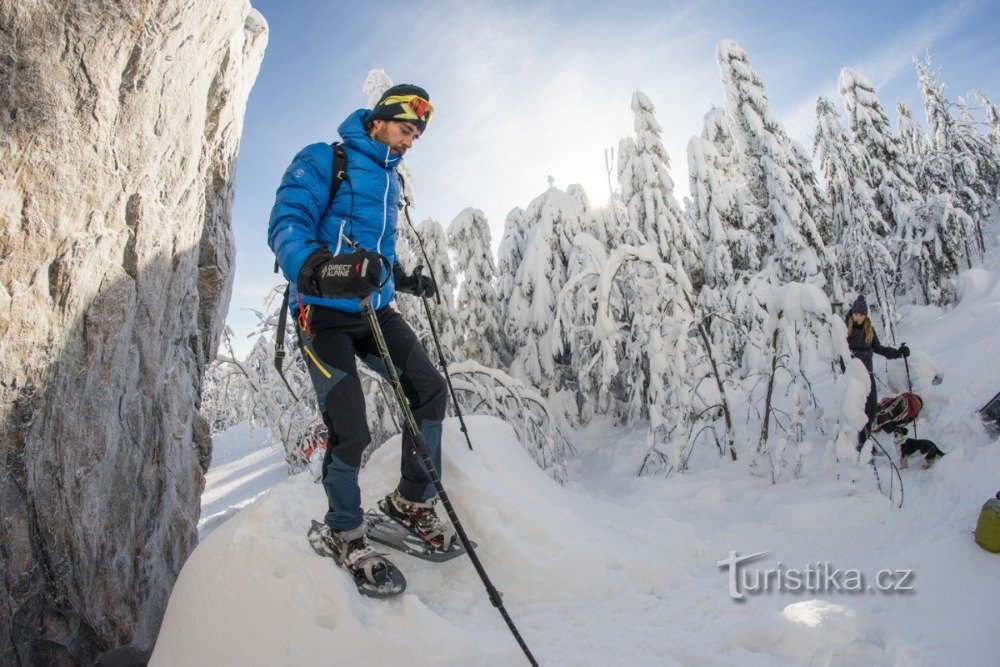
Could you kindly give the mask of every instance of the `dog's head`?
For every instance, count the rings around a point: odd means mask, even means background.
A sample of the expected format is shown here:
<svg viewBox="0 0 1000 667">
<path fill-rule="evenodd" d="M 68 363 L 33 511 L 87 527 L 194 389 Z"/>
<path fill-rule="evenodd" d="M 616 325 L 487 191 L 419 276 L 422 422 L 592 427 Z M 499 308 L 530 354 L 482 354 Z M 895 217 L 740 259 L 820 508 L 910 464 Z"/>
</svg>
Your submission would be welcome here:
<svg viewBox="0 0 1000 667">
<path fill-rule="evenodd" d="M 908 435 L 908 430 L 904 427 L 901 426 L 894 429 L 893 433 L 896 444 L 900 444 L 905 441 Z"/>
</svg>

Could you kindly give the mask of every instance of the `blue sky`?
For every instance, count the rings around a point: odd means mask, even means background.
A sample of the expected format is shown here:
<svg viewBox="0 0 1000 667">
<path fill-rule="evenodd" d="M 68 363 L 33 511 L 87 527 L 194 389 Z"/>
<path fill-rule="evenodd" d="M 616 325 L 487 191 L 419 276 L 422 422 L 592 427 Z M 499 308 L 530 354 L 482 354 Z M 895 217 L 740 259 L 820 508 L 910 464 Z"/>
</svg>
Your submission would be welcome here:
<svg viewBox="0 0 1000 667">
<path fill-rule="evenodd" d="M 497 246 L 507 212 L 544 192 L 550 174 L 559 188 L 580 182 L 595 205 L 609 198 L 603 152 L 632 131 L 631 93 L 638 88 L 655 102 L 680 199 L 687 191 L 686 143 L 700 132 L 705 111 L 724 102 L 714 51 L 719 39 L 733 38 L 745 49 L 767 89 L 771 105 L 794 138 L 811 146 L 816 95 L 825 94 L 841 105 L 836 86 L 841 67 L 852 67 L 871 78 L 894 123 L 896 101 L 905 101 L 924 119 L 911 58 L 930 50 L 953 99 L 973 88 L 1000 102 L 1000 2 L 984 0 L 926 1 L 685 1 L 519 2 L 484 0 L 405 2 L 250 0 L 269 23 L 269 40 L 261 70 L 248 101 L 238 166 L 234 221 L 237 250 L 236 280 L 229 318 L 243 352 L 249 345 L 241 340 L 255 321 L 245 308 L 259 308 L 265 293 L 280 280 L 271 273 L 273 257 L 266 245 L 267 220 L 279 178 L 293 155 L 309 142 L 337 140 L 336 128 L 348 114 L 368 101 L 361 87 L 368 70 L 381 67 L 397 83 L 415 83 L 427 88 L 437 111 L 427 131 L 406 158 L 416 182 L 415 222 L 431 217 L 446 227 L 461 210 L 472 205 L 485 211 Z"/>
</svg>

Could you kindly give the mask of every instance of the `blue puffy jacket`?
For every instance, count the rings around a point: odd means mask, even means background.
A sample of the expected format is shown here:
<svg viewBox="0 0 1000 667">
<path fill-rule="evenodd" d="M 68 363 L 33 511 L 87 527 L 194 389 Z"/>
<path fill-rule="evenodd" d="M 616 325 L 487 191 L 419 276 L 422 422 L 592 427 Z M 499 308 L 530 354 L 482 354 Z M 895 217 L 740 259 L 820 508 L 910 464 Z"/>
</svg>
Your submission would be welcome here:
<svg viewBox="0 0 1000 667">
<path fill-rule="evenodd" d="M 341 183 L 332 203 L 328 203 L 333 167 L 333 150 L 330 144 L 320 143 L 309 145 L 297 154 L 283 176 L 270 217 L 267 242 L 275 253 L 280 267 L 291 284 L 291 303 L 317 304 L 350 312 L 360 312 L 360 299 L 333 299 L 297 293 L 296 284 L 299 272 L 309 255 L 324 244 L 332 255 L 347 254 L 353 251 L 348 239 L 367 250 L 382 254 L 393 265 L 396 261 L 396 235 L 401 183 L 395 170 L 402 156 L 390 152 L 389 147 L 365 134 L 364 124 L 372 112 L 368 109 L 358 109 L 338 127 L 348 159 L 348 179 Z M 394 297 L 394 283 L 390 271 L 383 265 L 381 279 L 387 283 L 372 296 L 375 309 L 388 305 Z"/>
</svg>

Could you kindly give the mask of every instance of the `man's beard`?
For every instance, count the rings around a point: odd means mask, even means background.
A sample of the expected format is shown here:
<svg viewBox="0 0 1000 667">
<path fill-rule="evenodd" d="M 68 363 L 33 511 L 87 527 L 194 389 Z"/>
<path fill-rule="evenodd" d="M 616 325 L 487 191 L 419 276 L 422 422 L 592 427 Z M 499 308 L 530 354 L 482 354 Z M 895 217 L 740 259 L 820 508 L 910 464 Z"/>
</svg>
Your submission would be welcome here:
<svg viewBox="0 0 1000 667">
<path fill-rule="evenodd" d="M 372 134 L 372 138 L 390 147 L 390 151 L 394 153 L 402 153 L 406 150 L 401 150 L 396 148 L 391 145 L 391 140 L 389 136 L 389 126 L 387 124 L 373 129 Z"/>
</svg>

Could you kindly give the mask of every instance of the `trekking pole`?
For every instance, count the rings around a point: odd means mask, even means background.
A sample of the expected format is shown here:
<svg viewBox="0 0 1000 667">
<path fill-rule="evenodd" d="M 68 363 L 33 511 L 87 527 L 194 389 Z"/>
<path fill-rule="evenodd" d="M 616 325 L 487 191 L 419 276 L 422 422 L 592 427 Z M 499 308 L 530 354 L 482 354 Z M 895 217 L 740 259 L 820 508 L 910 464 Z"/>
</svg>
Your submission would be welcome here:
<svg viewBox="0 0 1000 667">
<path fill-rule="evenodd" d="M 445 377 L 451 396 L 455 411 L 460 423 L 460 428 L 466 439 L 469 450 L 473 450 L 471 441 L 457 397 L 452 383 L 438 335 L 437 334 L 427 297 L 425 295 L 422 300 L 432 336 L 439 358 L 439 362 Z M 421 266 L 417 266 L 415 273 L 419 275 Z"/>
<path fill-rule="evenodd" d="M 469 449 L 473 450 L 472 444 L 450 376 L 431 312 L 427 297 L 422 297 L 423 305 L 438 355 L 440 365 L 448 385 L 455 411 L 460 423 L 460 428 L 465 437 Z M 409 203 L 404 203 L 404 216 L 417 241 L 425 261 L 432 280 L 436 283 L 436 278 L 428 255 L 422 239 L 412 222 L 409 213 Z M 436 292 L 435 296 L 437 303 L 441 305 L 440 292 Z M 419 264 L 415 270 L 416 274 L 420 275 L 421 267 Z"/>
<path fill-rule="evenodd" d="M 502 603 L 502 594 L 494 587 L 471 545 L 447 495 L 431 458 L 430 451 L 419 430 L 402 388 L 374 310 L 371 304 L 372 299 L 370 295 L 361 300 L 362 311 L 367 320 L 373 335 L 389 381 L 404 417 L 405 427 L 410 434 L 414 444 L 414 450 L 420 457 L 465 550 L 485 587 L 491 602 L 498 610 L 530 663 L 534 667 L 538 665 Z"/>
<path fill-rule="evenodd" d="M 908 365 L 908 357 L 903 355 L 904 365 L 905 367 L 908 385 L 908 390 L 912 395 L 912 385 L 910 373 Z M 919 414 L 913 418 L 914 437 L 918 438 L 917 425 L 916 421 Z M 909 407 L 909 398 L 907 398 L 907 404 Z M 905 347 L 905 342 L 901 344 Z"/>
</svg>

